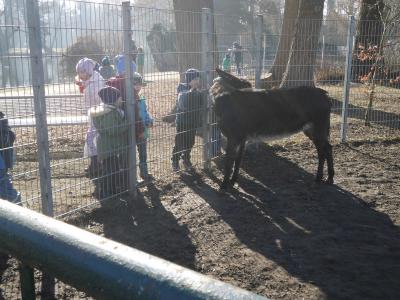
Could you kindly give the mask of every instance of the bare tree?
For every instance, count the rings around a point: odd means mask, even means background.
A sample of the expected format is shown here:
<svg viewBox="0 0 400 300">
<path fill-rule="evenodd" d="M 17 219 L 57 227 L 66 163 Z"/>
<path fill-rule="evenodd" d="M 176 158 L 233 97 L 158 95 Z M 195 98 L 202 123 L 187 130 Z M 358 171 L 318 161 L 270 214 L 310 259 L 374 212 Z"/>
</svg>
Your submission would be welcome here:
<svg viewBox="0 0 400 300">
<path fill-rule="evenodd" d="M 365 51 L 370 47 L 378 46 L 383 32 L 383 22 L 381 16 L 381 12 L 383 12 L 384 4 L 382 0 L 361 0 L 360 19 L 357 26 L 357 30 L 355 46 L 352 65 L 352 76 L 354 80 L 358 80 L 370 72 L 373 63 L 372 59 L 360 59 Z"/>
<path fill-rule="evenodd" d="M 291 44 L 295 30 L 295 22 L 298 15 L 300 0 L 293 0 L 289 1 L 285 1 L 284 14 L 281 33 L 276 56 L 275 57 L 274 63 L 270 71 L 271 75 L 268 79 L 268 84 L 271 86 L 279 85 L 282 79 L 284 71 L 285 71 L 290 51 Z"/>
<path fill-rule="evenodd" d="M 178 58 L 179 70 L 181 74 L 187 69 L 191 67 L 200 69 L 201 65 L 201 14 L 202 8 L 210 8 L 212 11 L 214 7 L 212 0 L 173 0 L 173 5 L 175 12 L 175 18 Z"/>
<path fill-rule="evenodd" d="M 296 86 L 314 86 L 314 68 L 318 44 L 323 16 L 324 0 L 301 0 L 296 21 L 296 30 L 292 42 L 289 56 L 284 75 L 280 87 Z"/>
<path fill-rule="evenodd" d="M 375 10 L 378 5 L 379 23 L 382 27 L 378 41 L 375 37 L 370 41 L 374 40 L 378 44 L 373 44 L 368 48 L 373 50 L 368 53 L 372 58 L 373 63 L 367 76 L 366 86 L 368 87 L 369 100 L 365 116 L 365 125 L 370 125 L 370 121 L 373 104 L 375 100 L 375 91 L 377 83 L 381 78 L 378 78 L 378 74 L 384 74 L 384 51 L 388 40 L 390 36 L 400 20 L 400 4 L 395 0 L 386 0 L 382 7 L 380 1 L 376 2 L 373 9 Z"/>
</svg>

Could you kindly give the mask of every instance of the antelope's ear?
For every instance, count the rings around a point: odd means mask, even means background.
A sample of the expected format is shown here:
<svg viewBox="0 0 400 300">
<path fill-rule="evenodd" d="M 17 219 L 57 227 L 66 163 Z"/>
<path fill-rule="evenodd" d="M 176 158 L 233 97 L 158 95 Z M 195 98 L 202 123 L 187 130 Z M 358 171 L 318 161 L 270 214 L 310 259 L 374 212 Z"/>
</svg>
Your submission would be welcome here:
<svg viewBox="0 0 400 300">
<path fill-rule="evenodd" d="M 262 80 L 265 80 L 271 77 L 272 75 L 272 73 L 267 73 L 262 76 L 261 77 Z"/>
</svg>

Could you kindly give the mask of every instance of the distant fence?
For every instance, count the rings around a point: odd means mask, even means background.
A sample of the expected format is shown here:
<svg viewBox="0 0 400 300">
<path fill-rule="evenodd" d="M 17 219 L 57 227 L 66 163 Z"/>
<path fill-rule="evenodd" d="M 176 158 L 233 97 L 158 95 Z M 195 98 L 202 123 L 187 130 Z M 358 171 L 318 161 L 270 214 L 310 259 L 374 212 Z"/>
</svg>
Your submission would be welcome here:
<svg viewBox="0 0 400 300">
<path fill-rule="evenodd" d="M 179 70 L 179 60 L 186 55 L 194 55 L 200 59 L 200 71 L 204 80 L 203 87 L 208 88 L 212 80 L 214 67 L 212 59 L 217 56 L 217 64 L 221 65 L 223 57 L 230 52 L 234 41 L 238 41 L 243 47 L 242 77 L 249 79 L 255 86 L 261 86 L 260 79 L 273 65 L 281 32 L 281 20 L 265 16 L 253 16 L 253 24 L 241 24 L 241 31 L 234 31 L 232 26 L 239 17 L 213 13 L 206 9 L 200 13 L 180 12 L 182 19 L 187 23 L 183 32 L 177 31 L 175 13 L 171 10 L 69 0 L 40 2 L 35 14 L 26 14 L 25 2 L 33 6 L 37 1 L 7 1 L 7 14 L 0 16 L 0 29 L 9 37 L 1 47 L 0 62 L 2 70 L 0 96 L 0 108 L 5 112 L 17 135 L 15 147 L 16 163 L 12 172 L 15 187 L 22 193 L 23 205 L 56 217 L 60 217 L 97 202 L 94 196 L 96 183 L 103 175 L 90 178 L 85 177 L 85 169 L 90 161 L 83 153 L 87 127 L 87 109 L 83 96 L 74 82 L 74 62 L 87 55 L 100 61 L 105 54 L 112 58 L 116 54 L 133 52 L 133 46 L 127 40 L 134 39 L 137 46 L 144 46 L 144 66 L 142 71 L 146 85 L 143 89 L 149 111 L 154 117 L 154 126 L 149 130 L 147 158 L 148 168 L 157 180 L 173 173 L 171 159 L 176 133 L 174 123 L 163 122 L 167 116 L 175 116 L 174 108 L 177 97 L 177 86 L 184 76 Z M 327 90 L 334 99 L 332 122 L 332 138 L 339 140 L 342 131 L 342 140 L 356 138 L 355 133 L 364 132 L 363 119 L 368 103 L 368 87 L 350 74 L 355 62 L 352 56 L 357 26 L 346 17 L 335 20 L 324 20 L 317 49 L 310 49 L 318 55 L 314 66 L 317 85 Z M 376 99 L 372 111 L 372 139 L 397 135 L 400 127 L 399 91 L 388 79 L 382 79 L 375 92 Z M 196 140 L 191 154 L 193 165 L 208 166 L 212 158 L 221 152 L 212 153 L 219 135 L 214 132 L 215 124 L 209 101 L 202 111 L 206 117 L 200 127 L 196 129 Z M 122 175 L 129 173 L 131 185 L 119 190 L 117 196 L 129 191 L 134 193 L 140 179 L 139 159 L 136 155 L 136 141 L 132 141 L 126 150 L 129 155 L 128 164 Z M 177 36 L 187 36 L 201 35 L 201 42 L 195 50 L 177 51 Z M 398 44 L 398 32 L 394 31 L 390 45 Z M 209 45 L 216 40 L 217 50 L 213 54 Z M 239 75 L 232 60 L 231 74 Z M 392 71 L 398 66 L 397 60 L 391 60 Z M 129 112 L 130 129 L 133 129 L 132 112 Z M 81 41 L 91 41 L 82 47 Z"/>
</svg>

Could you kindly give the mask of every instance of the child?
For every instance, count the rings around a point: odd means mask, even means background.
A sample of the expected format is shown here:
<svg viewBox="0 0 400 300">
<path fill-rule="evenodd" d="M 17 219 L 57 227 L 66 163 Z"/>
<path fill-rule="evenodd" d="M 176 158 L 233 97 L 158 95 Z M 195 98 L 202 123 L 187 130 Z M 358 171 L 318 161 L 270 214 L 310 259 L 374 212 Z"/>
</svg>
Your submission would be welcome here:
<svg viewBox="0 0 400 300">
<path fill-rule="evenodd" d="M 108 56 L 105 56 L 102 60 L 102 65 L 99 70 L 100 75 L 106 80 L 114 76 L 115 76 L 115 71 L 113 67 L 111 66 L 110 61 Z"/>
<path fill-rule="evenodd" d="M 105 86 L 104 78 L 95 70 L 96 62 L 88 58 L 83 58 L 76 64 L 77 80 L 77 84 L 80 85 L 80 91 L 84 94 L 85 112 L 92 107 L 100 104 L 101 100 L 98 94 L 99 90 Z M 89 167 L 85 170 L 86 174 L 89 178 L 95 178 L 98 172 L 97 152 L 96 145 L 94 141 L 97 135 L 95 127 L 89 116 L 84 152 L 90 159 Z"/>
<path fill-rule="evenodd" d="M 137 55 L 136 62 L 138 70 L 138 73 L 143 76 L 144 65 L 144 61 L 145 57 L 144 52 L 142 47 L 138 47 L 137 51 Z"/>
<path fill-rule="evenodd" d="M 226 72 L 230 73 L 231 69 L 231 58 L 229 53 L 226 53 L 222 63 L 222 70 Z"/>
<path fill-rule="evenodd" d="M 145 97 L 140 93 L 141 89 L 143 85 L 143 80 L 142 76 L 138 73 L 134 73 L 133 76 L 134 92 L 134 96 L 138 103 L 139 115 L 139 122 L 141 122 L 144 129 L 144 133 L 143 137 L 138 137 L 136 141 L 139 157 L 139 164 L 140 176 L 145 182 L 153 180 L 153 176 L 148 173 L 147 158 L 147 140 L 149 136 L 148 128 L 153 126 L 153 120 L 151 116 L 147 110 L 146 101 Z"/>
<path fill-rule="evenodd" d="M 238 76 L 242 74 L 241 70 L 241 66 L 243 62 L 243 51 L 242 46 L 238 43 L 240 42 L 234 42 L 232 52 L 234 56 L 234 61 L 236 65 L 237 72 Z"/>
<path fill-rule="evenodd" d="M 166 116 L 162 117 L 162 121 L 165 122 L 174 124 L 173 123 L 176 121 L 177 105 L 176 103 L 175 105 L 170 112 Z M 185 82 L 183 83 L 179 83 L 177 87 L 177 93 L 179 99 L 180 92 L 181 93 L 187 91 L 190 89 L 189 85 Z"/>
<path fill-rule="evenodd" d="M 15 139 L 15 134 L 11 130 L 8 124 L 8 119 L 6 119 L 3 112 L 0 112 L 0 198 L 15 203 L 22 201 L 20 195 L 13 186 L 11 179 L 11 177 L 8 173 L 8 169 L 13 168 L 13 146 Z"/>
<path fill-rule="evenodd" d="M 172 156 L 172 167 L 174 171 L 179 171 L 179 162 L 180 158 L 183 158 L 183 163 L 186 170 L 189 170 L 193 167 L 190 159 L 190 153 L 193 146 L 194 147 L 196 130 L 202 126 L 204 106 L 205 102 L 205 94 L 199 91 L 200 83 L 200 72 L 195 69 L 188 69 L 185 73 L 186 82 L 190 89 L 179 94 L 177 106 L 176 127 L 175 145 L 174 146 Z"/>
<path fill-rule="evenodd" d="M 114 59 L 114 63 L 116 71 L 116 75 L 119 76 L 123 76 L 125 73 L 125 55 L 119 54 L 121 55 L 117 55 Z M 136 64 L 134 60 L 131 60 L 131 66 L 132 72 L 136 72 L 137 65 Z"/>
<path fill-rule="evenodd" d="M 121 108 L 122 104 L 122 99 L 120 91 L 112 87 L 104 87 L 99 92 L 99 96 L 103 102 L 100 105 L 93 107 L 89 110 L 89 114 L 93 121 L 98 133 L 98 137 L 96 140 L 98 156 L 102 169 L 102 175 L 98 182 L 98 190 L 100 198 L 106 198 L 116 194 L 118 191 L 118 186 L 120 182 L 119 178 L 121 170 L 120 165 L 120 160 L 127 148 L 128 134 L 128 124 Z"/>
<path fill-rule="evenodd" d="M 118 75 L 115 77 L 110 78 L 107 82 L 107 85 L 111 86 L 118 89 L 120 91 L 124 104 L 127 102 L 125 84 L 125 70 L 121 64 L 117 71 Z M 140 110 L 139 105 L 139 101 L 135 101 L 135 120 L 137 121 L 135 125 L 136 140 L 141 141 L 145 140 L 145 124 L 139 120 L 141 120 L 139 112 Z M 147 163 L 143 169 L 143 173 L 141 170 L 141 177 L 145 180 L 151 180 L 152 177 L 147 173 Z M 139 150 L 139 143 L 137 143 L 138 147 L 139 155 L 139 159 L 146 161 L 146 157 L 140 156 L 144 153 Z M 122 159 L 122 164 L 125 169 L 127 169 L 127 158 Z M 134 72 L 135 65 L 131 65 L 133 76 L 132 81 L 134 80 L 135 74 L 140 75 Z M 139 100 L 138 95 L 134 98 Z M 133 86 L 133 93 L 135 93 L 135 89 Z M 119 59 L 124 59 L 122 55 Z M 127 179 L 127 174 L 123 177 Z M 125 108 L 123 104 L 123 110 Z M 140 147 L 143 147 L 141 143 Z M 146 145 L 143 146 L 146 148 Z M 139 167 L 141 166 L 139 163 Z"/>
</svg>

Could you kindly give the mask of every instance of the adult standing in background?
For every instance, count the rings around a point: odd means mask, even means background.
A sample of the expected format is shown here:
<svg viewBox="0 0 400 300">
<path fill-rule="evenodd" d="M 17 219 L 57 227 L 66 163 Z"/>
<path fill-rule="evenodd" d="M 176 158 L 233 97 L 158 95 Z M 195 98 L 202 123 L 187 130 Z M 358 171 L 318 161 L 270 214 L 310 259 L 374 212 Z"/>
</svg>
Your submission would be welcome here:
<svg viewBox="0 0 400 300">
<path fill-rule="evenodd" d="M 237 73 L 239 76 L 242 75 L 242 71 L 243 55 L 243 49 L 241 45 L 237 41 L 233 43 L 233 47 L 232 51 L 234 62 L 236 66 Z"/>
</svg>

